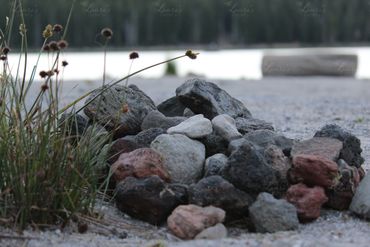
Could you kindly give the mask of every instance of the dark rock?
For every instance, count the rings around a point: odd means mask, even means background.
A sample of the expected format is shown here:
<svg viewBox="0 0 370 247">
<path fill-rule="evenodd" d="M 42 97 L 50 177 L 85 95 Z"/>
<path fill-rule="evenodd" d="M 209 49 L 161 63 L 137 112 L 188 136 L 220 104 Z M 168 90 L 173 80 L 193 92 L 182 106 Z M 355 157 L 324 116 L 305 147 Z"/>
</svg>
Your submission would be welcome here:
<svg viewBox="0 0 370 247">
<path fill-rule="evenodd" d="M 59 124 L 60 124 L 62 128 L 66 128 L 67 129 L 63 129 L 71 136 L 80 136 L 85 132 L 89 125 L 88 121 L 86 118 L 79 114 L 69 113 L 64 113 L 59 120 Z"/>
<path fill-rule="evenodd" d="M 364 159 L 361 155 L 362 151 L 361 147 L 361 143 L 358 138 L 347 131 L 343 130 L 340 126 L 334 124 L 330 124 L 325 126 L 319 131 L 315 135 L 315 137 L 329 137 L 337 139 L 343 142 L 343 148 L 340 153 L 340 158 L 346 161 L 350 166 L 354 166 L 358 168 L 364 163 Z"/>
<path fill-rule="evenodd" d="M 291 156 L 302 155 L 300 154 L 307 155 L 313 155 L 325 157 L 327 159 L 331 160 L 335 162 L 338 160 L 340 152 L 341 151 L 343 146 L 342 142 L 338 140 L 333 138 L 323 137 L 316 137 L 300 142 L 296 142 L 293 146 L 291 152 Z"/>
<path fill-rule="evenodd" d="M 183 116 L 183 113 L 186 107 L 180 102 L 176 96 L 175 96 L 168 99 L 161 103 L 157 106 L 158 111 L 159 111 L 163 114 L 168 117 Z"/>
<path fill-rule="evenodd" d="M 149 148 L 141 148 L 133 151 L 129 153 L 124 153 L 120 155 L 117 161 L 113 163 L 111 167 L 114 179 L 117 183 L 123 180 L 128 177 L 144 178 L 156 175 L 166 182 L 170 182 L 170 177 L 167 171 L 164 167 L 164 161 L 161 155 Z"/>
<path fill-rule="evenodd" d="M 167 223 L 170 230 L 178 237 L 184 239 L 192 239 L 201 232 L 205 229 L 223 222 L 225 216 L 225 212 L 221 209 L 211 206 L 205 207 L 203 208 L 195 205 L 189 204 L 191 205 L 182 205 L 177 207 L 168 218 Z"/>
<path fill-rule="evenodd" d="M 235 119 L 235 123 L 237 128 L 240 133 L 244 135 L 248 133 L 253 132 L 257 130 L 269 130 L 274 131 L 274 128 L 271 123 L 265 122 L 265 121 L 253 118 L 243 118 L 239 117 Z"/>
<path fill-rule="evenodd" d="M 203 114 L 206 118 L 212 119 L 216 116 L 222 114 L 227 114 L 234 118 L 239 117 L 250 117 L 251 115 L 247 108 L 238 100 L 232 97 L 225 91 L 220 88 L 215 84 L 201 79 L 191 79 L 186 82 L 176 89 L 176 94 L 181 103 L 192 110 L 195 114 Z"/>
<path fill-rule="evenodd" d="M 124 139 L 126 138 L 121 138 L 116 140 L 112 143 L 112 144 L 108 152 L 108 163 L 111 164 L 115 162 L 119 157 L 120 155 L 124 153 L 128 153 L 133 151 L 137 149 L 142 147 L 142 146 L 137 144 L 134 140 Z"/>
<path fill-rule="evenodd" d="M 252 197 L 246 193 L 237 189 L 230 183 L 221 177 L 219 176 L 212 176 L 201 179 L 197 184 L 190 185 L 188 190 L 189 198 L 189 203 L 194 204 L 200 206 L 207 206 L 212 205 L 216 207 L 221 208 L 226 211 L 228 217 L 242 217 L 248 215 L 248 208 L 253 201 Z"/>
<path fill-rule="evenodd" d="M 165 130 L 169 129 L 169 128 L 177 125 L 186 120 L 188 118 L 182 117 L 167 117 L 160 112 L 158 111 L 152 111 L 145 117 L 142 123 L 141 128 L 143 130 L 145 130 L 153 128 L 161 128 Z"/>
<path fill-rule="evenodd" d="M 206 157 L 208 157 L 218 153 L 228 154 L 228 148 L 229 142 L 222 137 L 217 133 L 214 131 L 210 134 L 203 138 L 200 138 L 199 141 L 203 143 L 205 145 L 206 153 Z"/>
<path fill-rule="evenodd" d="M 187 203 L 187 189 L 185 186 L 177 184 L 167 184 L 157 176 L 153 176 L 143 179 L 139 179 L 131 177 L 127 178 L 118 184 L 116 188 L 116 202 L 119 209 L 131 216 L 150 223 L 153 224 L 158 225 L 164 222 L 173 209 L 177 207 L 178 205 Z"/>
<path fill-rule="evenodd" d="M 357 189 L 350 205 L 350 211 L 351 211 L 357 215 L 365 219 L 370 220 L 370 195 L 369 191 L 370 187 L 370 177 L 369 173 L 365 175 L 365 176 L 360 183 Z"/>
<path fill-rule="evenodd" d="M 226 155 L 222 154 L 216 154 L 212 156 L 211 156 L 206 159 L 204 170 L 204 177 L 206 177 L 216 175 L 221 175 L 224 168 L 225 167 L 226 167 L 228 161 L 228 157 Z"/>
<path fill-rule="evenodd" d="M 100 124 L 110 131 L 114 131 L 116 138 L 131 134 L 138 134 L 141 130 L 141 124 L 148 113 L 156 109 L 156 108 L 152 100 L 144 93 L 135 86 L 131 85 L 128 87 L 117 85 L 108 89 L 99 96 L 97 96 L 102 90 L 102 88 L 95 90 L 86 101 L 86 105 L 90 100 L 94 100 L 84 108 L 85 114 L 91 119 L 95 119 Z M 128 112 L 122 111 L 126 104 L 128 108 Z"/>
<path fill-rule="evenodd" d="M 264 233 L 273 233 L 279 231 L 285 231 L 294 230 L 298 229 L 299 223 L 297 216 L 297 210 L 294 205 L 290 204 L 286 200 L 282 199 L 278 200 L 274 198 L 271 194 L 265 193 L 260 193 L 257 199 L 249 208 L 249 214 L 257 232 Z"/>
<path fill-rule="evenodd" d="M 286 178 L 286 174 L 282 174 L 282 171 L 288 169 L 289 164 L 283 164 L 282 168 L 278 166 L 282 164 L 281 162 L 275 163 L 267 163 L 270 162 L 266 159 L 265 150 L 249 141 L 246 140 L 240 144 L 236 150 L 231 155 L 228 160 L 227 166 L 223 169 L 223 176 L 237 188 L 256 196 L 261 192 L 268 192 L 277 197 L 283 196 L 288 187 L 288 182 Z"/>
<path fill-rule="evenodd" d="M 338 165 L 333 161 L 325 158 L 321 156 L 309 155 L 298 155 L 293 157 L 293 165 L 289 175 L 293 183 L 297 183 L 302 182 L 310 186 L 320 186 L 326 188 L 330 188 L 334 187 L 338 183 L 339 175 Z"/>
<path fill-rule="evenodd" d="M 158 136 L 162 134 L 165 134 L 166 132 L 164 129 L 160 128 L 151 128 L 142 131 L 135 136 L 125 136 L 124 139 L 133 141 L 134 142 L 139 146 L 146 147 L 150 147 L 151 142 Z"/>
<path fill-rule="evenodd" d="M 171 181 L 180 183 L 189 184 L 196 182 L 201 178 L 203 172 L 205 157 L 205 148 L 203 144 L 198 141 L 191 139 L 184 135 L 178 134 L 169 135 L 167 134 L 159 135 L 152 143 L 150 147 L 162 155 L 164 159 L 164 165 L 171 177 Z"/>
<path fill-rule="evenodd" d="M 360 176 L 359 172 L 356 167 L 352 167 L 347 164 L 344 160 L 339 160 L 338 162 L 340 177 L 338 184 L 334 188 L 326 190 L 326 194 L 328 197 L 328 202 L 324 205 L 336 210 L 347 210 L 349 207 L 356 190 L 360 182 Z"/>
<path fill-rule="evenodd" d="M 315 186 L 311 188 L 306 186 L 305 184 L 299 183 L 300 184 L 293 185 L 289 188 L 286 194 L 286 200 L 294 205 L 297 209 L 298 213 L 298 217 L 301 222 L 308 222 L 317 219 L 320 215 L 321 207 L 328 199 L 325 194 L 325 190 L 321 187 Z"/>
</svg>

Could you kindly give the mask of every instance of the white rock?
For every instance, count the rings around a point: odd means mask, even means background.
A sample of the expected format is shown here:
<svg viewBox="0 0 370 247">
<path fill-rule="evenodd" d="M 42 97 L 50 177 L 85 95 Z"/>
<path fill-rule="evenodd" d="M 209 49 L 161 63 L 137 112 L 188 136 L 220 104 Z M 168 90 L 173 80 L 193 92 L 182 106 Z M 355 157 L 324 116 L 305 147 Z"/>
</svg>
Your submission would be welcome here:
<svg viewBox="0 0 370 247">
<path fill-rule="evenodd" d="M 218 134 L 222 136 L 225 140 L 229 141 L 242 137 L 242 134 L 237 130 L 236 126 L 235 121 L 233 118 L 226 114 L 215 116 L 212 120 L 213 127 Z"/>
<path fill-rule="evenodd" d="M 205 148 L 203 144 L 199 141 L 193 140 L 184 135 L 178 134 L 168 135 L 170 134 L 162 134 L 157 137 L 151 144 L 151 148 L 155 150 L 163 156 L 164 160 L 164 165 L 171 177 L 171 181 L 175 183 L 179 183 L 190 184 L 198 181 L 202 174 L 205 158 Z"/>
<path fill-rule="evenodd" d="M 216 225 L 205 229 L 197 235 L 196 235 L 195 239 L 206 239 L 210 240 L 215 239 L 219 239 L 226 238 L 227 236 L 227 231 L 226 227 L 222 224 L 220 223 L 216 224 Z"/>
<path fill-rule="evenodd" d="M 211 121 L 210 120 L 205 118 L 202 114 L 198 114 L 198 115 L 193 116 L 184 121 L 179 124 L 168 129 L 167 132 L 169 134 L 183 134 L 191 138 L 200 138 L 208 135 L 212 133 L 213 130 Z"/>
</svg>

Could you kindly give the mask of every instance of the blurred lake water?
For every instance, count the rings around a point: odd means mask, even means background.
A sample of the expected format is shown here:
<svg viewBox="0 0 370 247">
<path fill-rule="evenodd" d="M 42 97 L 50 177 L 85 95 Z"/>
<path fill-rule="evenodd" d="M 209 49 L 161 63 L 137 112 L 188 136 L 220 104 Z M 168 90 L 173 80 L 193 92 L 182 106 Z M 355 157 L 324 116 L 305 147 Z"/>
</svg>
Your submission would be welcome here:
<svg viewBox="0 0 370 247">
<path fill-rule="evenodd" d="M 324 53 L 345 54 L 358 54 L 358 68 L 356 77 L 361 79 L 366 78 L 370 78 L 370 47 L 348 47 L 344 48 L 298 48 L 276 49 L 251 49 L 229 50 L 199 50 L 200 54 L 196 60 L 192 60 L 185 58 L 175 61 L 179 77 L 191 75 L 204 76 L 211 79 L 224 79 L 228 80 L 239 79 L 258 79 L 262 78 L 261 67 L 262 58 L 264 54 L 276 55 L 280 55 Z M 103 52 L 66 52 L 61 54 L 61 60 L 66 60 L 69 64 L 65 69 L 63 76 L 64 80 L 68 81 L 73 80 L 95 80 L 102 78 L 103 70 Z M 106 70 L 107 78 L 111 80 L 123 77 L 127 74 L 131 62 L 128 58 L 130 52 L 124 51 L 107 52 L 107 66 Z M 134 61 L 131 72 L 164 60 L 170 58 L 184 54 L 184 51 L 174 50 L 164 50 L 162 51 L 147 51 L 139 52 L 140 57 Z M 164 75 L 165 67 L 163 65 L 144 72 L 139 75 L 148 78 L 157 78 Z M 51 66 L 52 56 L 42 53 L 37 71 L 46 70 Z M 10 54 L 9 61 L 13 74 L 16 70 L 19 59 L 19 54 Z M 27 74 L 30 75 L 31 69 L 36 62 L 38 54 L 32 53 L 28 55 L 28 61 L 29 65 Z"/>
</svg>

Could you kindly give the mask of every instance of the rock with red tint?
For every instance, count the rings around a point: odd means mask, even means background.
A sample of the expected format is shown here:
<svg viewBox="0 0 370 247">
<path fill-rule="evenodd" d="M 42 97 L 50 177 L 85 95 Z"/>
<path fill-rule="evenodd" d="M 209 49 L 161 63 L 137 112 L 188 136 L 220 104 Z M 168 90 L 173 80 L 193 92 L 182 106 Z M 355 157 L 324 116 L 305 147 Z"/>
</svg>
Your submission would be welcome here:
<svg viewBox="0 0 370 247">
<path fill-rule="evenodd" d="M 114 141 L 111 146 L 108 153 L 108 163 L 113 164 L 119 157 L 122 153 L 128 153 L 133 151 L 139 148 L 141 148 L 142 147 L 135 142 L 135 141 L 122 138 L 121 138 Z"/>
<path fill-rule="evenodd" d="M 121 154 L 118 160 L 111 167 L 115 181 L 118 183 L 128 177 L 132 177 L 141 178 L 149 177 L 153 175 L 156 175 L 166 182 L 170 182 L 170 177 L 166 169 L 164 168 L 163 163 L 164 162 L 162 156 L 152 149 L 148 148 L 140 148 L 142 149 L 137 149 L 129 153 L 125 153 Z"/>
<path fill-rule="evenodd" d="M 293 166 L 290 172 L 290 177 L 293 183 L 302 182 L 310 186 L 320 186 L 326 188 L 330 188 L 335 186 L 339 177 L 338 165 L 333 161 L 320 156 L 310 155 L 298 155 L 293 157 Z"/>
<path fill-rule="evenodd" d="M 337 185 L 333 188 L 326 191 L 329 200 L 326 204 L 326 206 L 337 210 L 347 210 L 349 207 L 356 190 L 359 184 L 360 180 L 360 175 L 358 169 L 354 167 L 349 166 L 344 160 L 340 159 L 338 162 L 340 173 L 340 179 Z"/>
<path fill-rule="evenodd" d="M 293 185 L 289 188 L 286 194 L 286 200 L 297 207 L 298 217 L 301 222 L 308 222 L 317 219 L 320 215 L 321 206 L 329 199 L 325 196 L 325 191 L 322 187 L 316 186 L 312 188 L 306 186 L 305 184 L 299 183 L 300 184 Z"/>
<path fill-rule="evenodd" d="M 297 155 L 312 155 L 321 156 L 333 161 L 337 161 L 343 146 L 342 142 L 337 139 L 325 137 L 314 137 L 314 138 L 300 142 L 295 143 L 292 148 L 291 153 L 292 157 L 296 156 Z"/>
<path fill-rule="evenodd" d="M 192 239 L 201 232 L 205 229 L 215 225 L 224 221 L 225 217 L 225 211 L 221 209 L 211 206 L 206 207 L 202 207 L 190 204 L 191 205 L 182 205 L 177 207 L 167 219 L 167 223 L 169 228 L 173 234 L 182 239 Z"/>
</svg>

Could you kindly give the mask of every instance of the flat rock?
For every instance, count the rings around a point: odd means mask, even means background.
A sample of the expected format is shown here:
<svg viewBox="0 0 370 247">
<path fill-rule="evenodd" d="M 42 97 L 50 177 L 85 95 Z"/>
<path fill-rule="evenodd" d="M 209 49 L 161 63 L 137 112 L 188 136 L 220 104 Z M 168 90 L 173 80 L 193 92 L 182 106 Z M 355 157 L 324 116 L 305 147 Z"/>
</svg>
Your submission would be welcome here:
<svg viewBox="0 0 370 247">
<path fill-rule="evenodd" d="M 285 231 L 294 230 L 298 229 L 299 223 L 297 215 L 297 210 L 294 205 L 290 204 L 286 200 L 282 199 L 279 200 L 274 198 L 271 194 L 265 193 L 260 193 L 257 199 L 249 208 L 249 215 L 254 225 L 257 232 L 264 233 L 273 233 L 279 231 Z"/>
<path fill-rule="evenodd" d="M 325 194 L 325 190 L 321 187 L 317 186 L 312 187 L 308 187 L 302 183 L 298 183 L 300 184 L 293 185 L 289 188 L 286 194 L 286 200 L 294 205 L 297 209 L 298 217 L 301 222 L 307 222 L 312 221 L 316 219 L 320 216 L 321 208 L 322 206 L 328 199 Z"/>
<path fill-rule="evenodd" d="M 163 164 L 164 162 L 162 156 L 152 149 L 148 148 L 141 148 L 133 151 L 129 153 L 125 153 L 121 154 L 116 162 L 112 164 L 111 168 L 115 181 L 119 182 L 130 176 L 132 177 L 141 178 L 149 177 L 155 175 L 159 176 L 163 180 L 170 183 L 170 177 Z"/>
<path fill-rule="evenodd" d="M 157 225 L 163 223 L 174 208 L 181 204 L 187 204 L 187 190 L 186 186 L 175 184 L 167 184 L 157 176 L 152 176 L 144 179 L 139 179 L 132 177 L 128 177 L 117 185 L 115 198 L 118 209 L 131 216 L 144 221 Z"/>
<path fill-rule="evenodd" d="M 236 187 L 239 189 L 256 196 L 262 192 L 268 192 L 278 197 L 285 193 L 288 187 L 288 182 L 286 178 L 286 174 L 282 174 L 282 171 L 289 169 L 289 163 L 283 164 L 279 161 L 278 163 L 269 163 L 265 156 L 265 150 L 251 142 L 244 140 L 230 156 L 227 165 L 223 171 L 223 177 L 232 183 Z M 281 167 L 278 165 L 284 165 Z"/>
<path fill-rule="evenodd" d="M 187 119 L 186 117 L 167 117 L 160 112 L 158 111 L 152 111 L 144 118 L 141 127 L 142 130 L 145 130 L 153 128 L 160 128 L 166 130 L 170 128 L 179 124 Z"/>
<path fill-rule="evenodd" d="M 186 107 L 180 102 L 176 96 L 174 96 L 164 101 L 157 106 L 158 111 L 159 111 L 163 114 L 168 117 L 183 116 L 183 113 Z"/>
<path fill-rule="evenodd" d="M 344 130 L 339 126 L 334 124 L 330 124 L 323 127 L 320 131 L 316 132 L 315 137 L 329 137 L 337 139 L 343 142 L 343 148 L 340 153 L 339 157 L 347 162 L 350 166 L 354 166 L 358 168 L 364 163 L 364 159 L 361 155 L 362 151 L 361 144 L 360 140 L 355 136 L 349 132 Z"/>
<path fill-rule="evenodd" d="M 201 178 L 203 170 L 205 159 L 205 148 L 203 144 L 184 135 L 178 134 L 168 135 L 170 134 L 164 134 L 159 136 L 152 142 L 151 147 L 153 149 L 163 156 L 164 160 L 164 165 L 166 169 L 169 173 L 171 178 L 171 181 L 180 183 L 189 184 L 196 182 Z"/>
<path fill-rule="evenodd" d="M 230 141 L 234 139 L 241 138 L 242 134 L 238 131 L 235 124 L 235 120 L 233 118 L 226 114 L 222 114 L 217 116 L 212 119 L 212 123 L 213 127 L 218 134 L 226 140 L 230 142 Z"/>
<path fill-rule="evenodd" d="M 272 124 L 260 119 L 252 118 L 251 117 L 247 118 L 246 118 L 239 117 L 235 119 L 235 122 L 237 130 L 243 135 L 244 135 L 248 133 L 253 132 L 257 130 L 269 130 L 274 131 L 274 128 Z"/>
<path fill-rule="evenodd" d="M 225 217 L 225 212 L 221 209 L 212 206 L 204 207 L 200 207 L 195 205 L 189 204 L 191 205 L 182 205 L 177 207 L 167 219 L 167 223 L 169 228 L 173 234 L 182 239 L 192 239 L 201 232 L 205 229 L 215 225 L 224 221 Z"/>
<path fill-rule="evenodd" d="M 117 85 L 105 90 L 100 96 L 96 96 L 104 89 L 100 88 L 95 90 L 86 101 L 86 103 L 93 101 L 84 108 L 84 112 L 91 120 L 95 119 L 100 124 L 110 131 L 114 131 L 116 137 L 120 137 L 131 134 L 138 134 L 141 130 L 141 125 L 145 117 L 152 111 L 157 110 L 152 100 L 143 92 L 133 85 L 128 87 Z M 123 108 L 127 105 L 128 107 L 128 111 L 123 111 Z"/>
<path fill-rule="evenodd" d="M 368 173 L 360 183 L 356 191 L 349 208 L 352 212 L 365 219 L 370 220 L 370 191 L 369 193 L 370 185 L 370 173 Z"/>
<path fill-rule="evenodd" d="M 308 140 L 297 142 L 293 145 L 291 152 L 291 156 L 302 155 L 300 154 L 307 155 L 313 155 L 325 157 L 327 159 L 331 160 L 335 162 L 338 160 L 341 149 L 342 150 L 343 146 L 342 142 L 337 139 L 325 137 L 315 137 Z"/>
<path fill-rule="evenodd" d="M 176 89 L 176 94 L 181 103 L 192 110 L 195 114 L 203 114 L 207 119 L 212 119 L 218 115 L 223 114 L 227 114 L 234 118 L 239 117 L 250 117 L 251 115 L 247 108 L 243 104 L 242 102 L 232 97 L 225 91 L 220 88 L 215 84 L 201 79 L 191 79 L 186 82 Z"/>
<path fill-rule="evenodd" d="M 203 230 L 203 231 L 196 235 L 194 239 L 205 239 L 210 240 L 226 238 L 227 236 L 227 230 L 225 226 L 223 224 L 219 223 L 214 226 L 209 227 Z"/>
<path fill-rule="evenodd" d="M 289 175 L 292 182 L 297 183 L 302 182 L 310 186 L 320 186 L 326 188 L 331 188 L 335 186 L 338 182 L 339 177 L 339 172 L 338 165 L 333 161 L 320 156 L 310 155 L 298 155 L 293 157 L 292 168 Z"/>
<path fill-rule="evenodd" d="M 227 217 L 231 217 L 231 218 L 247 216 L 248 214 L 248 208 L 251 204 L 253 202 L 253 198 L 246 193 L 237 189 L 230 183 L 221 177 L 219 176 L 212 176 L 201 179 L 197 184 L 190 185 L 188 190 L 189 198 L 189 203 L 204 207 L 205 206 L 213 205 L 226 211 Z"/>
<path fill-rule="evenodd" d="M 187 136 L 190 138 L 200 138 L 208 135 L 212 133 L 213 131 L 212 124 L 210 120 L 206 118 L 201 114 L 198 114 L 187 119 L 179 124 L 168 129 L 167 132 L 169 134 L 182 134 Z"/>
<path fill-rule="evenodd" d="M 206 177 L 216 175 L 221 175 L 222 173 L 222 171 L 227 164 L 228 158 L 226 155 L 222 154 L 215 154 L 215 155 L 208 157 L 205 162 L 204 173 L 204 177 Z"/>
</svg>

